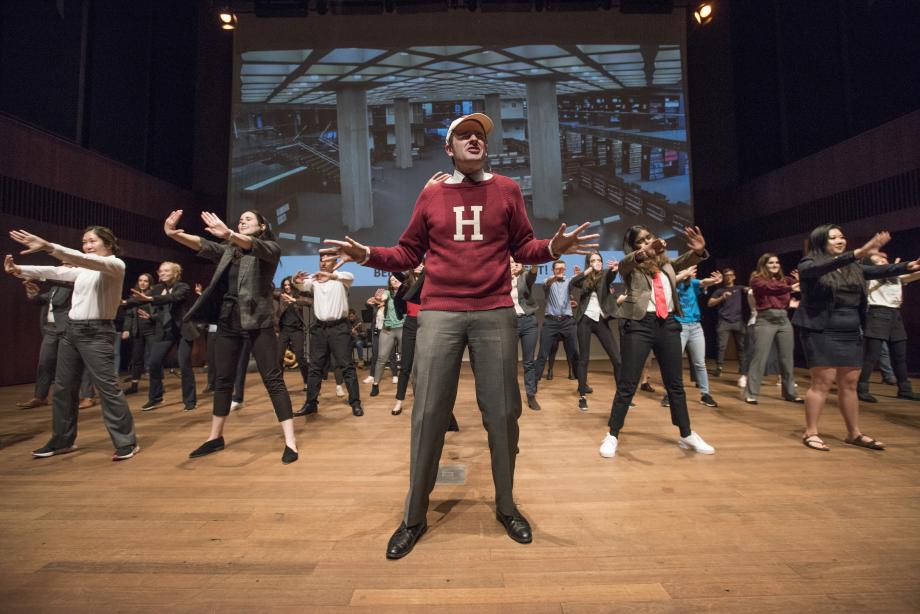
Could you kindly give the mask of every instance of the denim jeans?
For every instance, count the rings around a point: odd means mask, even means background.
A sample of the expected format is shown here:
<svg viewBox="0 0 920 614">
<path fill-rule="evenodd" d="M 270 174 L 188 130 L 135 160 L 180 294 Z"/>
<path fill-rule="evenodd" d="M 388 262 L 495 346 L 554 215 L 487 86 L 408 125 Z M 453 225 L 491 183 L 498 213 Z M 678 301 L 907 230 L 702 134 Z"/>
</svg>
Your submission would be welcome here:
<svg viewBox="0 0 920 614">
<path fill-rule="evenodd" d="M 699 385 L 701 395 L 709 394 L 708 377 L 705 360 L 705 338 L 703 329 L 701 323 L 697 322 L 692 322 L 688 323 L 682 323 L 681 340 L 681 345 L 682 351 L 688 351 L 691 363 L 696 377 L 696 381 Z"/>
</svg>

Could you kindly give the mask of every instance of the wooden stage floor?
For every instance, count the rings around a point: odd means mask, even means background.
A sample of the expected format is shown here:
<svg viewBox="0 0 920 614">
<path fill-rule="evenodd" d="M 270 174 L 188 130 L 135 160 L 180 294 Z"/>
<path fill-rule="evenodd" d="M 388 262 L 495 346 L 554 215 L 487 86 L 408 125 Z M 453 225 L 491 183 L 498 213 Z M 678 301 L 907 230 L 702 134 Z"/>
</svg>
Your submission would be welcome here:
<svg viewBox="0 0 920 614">
<path fill-rule="evenodd" d="M 811 452 L 802 445 L 803 407 L 779 401 L 779 388 L 767 384 L 759 406 L 744 405 L 731 376 L 713 381 L 718 410 L 698 405 L 696 389 L 688 388 L 694 429 L 718 449 L 714 457 L 683 452 L 658 395 L 640 393 L 628 419 L 617 459 L 598 456 L 613 393 L 612 376 L 597 362 L 591 374 L 590 411 L 578 412 L 575 383 L 561 377 L 541 384 L 542 412 L 523 410 L 516 487 L 518 505 L 534 526 L 534 543 L 522 546 L 510 540 L 494 517 L 488 448 L 465 365 L 456 412 L 462 431 L 448 434 L 442 465 L 463 466 L 466 482 L 434 489 L 428 532 L 407 559 L 385 561 L 385 543 L 400 521 L 408 476 L 409 413 L 389 415 L 395 386 L 386 381 L 379 397 L 369 398 L 369 386 L 361 385 L 366 416 L 355 419 L 328 381 L 324 386 L 319 416 L 297 420 L 301 459 L 291 466 L 280 465 L 281 435 L 257 375 L 250 373 L 247 404 L 228 420 L 226 451 L 191 462 L 186 455 L 207 437 L 210 397 L 202 397 L 198 411 L 183 413 L 176 378 L 167 379 L 170 404 L 146 413 L 138 411 L 146 395 L 131 396 L 142 452 L 130 461 L 114 463 L 98 407 L 83 412 L 77 453 L 35 461 L 28 452 L 44 444 L 50 431 L 50 408 L 20 411 L 12 403 L 29 396 L 31 386 L 0 388 L 0 604 L 3 611 L 119 611 L 480 612 L 556 613 L 729 611 L 760 612 L 920 612 L 920 404 L 893 399 L 893 387 L 873 384 L 881 403 L 863 406 L 863 430 L 890 445 L 884 453 L 843 445 L 844 428 L 832 396 L 821 426 L 831 453 Z M 304 399 L 297 373 L 286 374 L 297 407 Z M 800 392 L 807 388 L 806 373 L 798 372 Z"/>
</svg>

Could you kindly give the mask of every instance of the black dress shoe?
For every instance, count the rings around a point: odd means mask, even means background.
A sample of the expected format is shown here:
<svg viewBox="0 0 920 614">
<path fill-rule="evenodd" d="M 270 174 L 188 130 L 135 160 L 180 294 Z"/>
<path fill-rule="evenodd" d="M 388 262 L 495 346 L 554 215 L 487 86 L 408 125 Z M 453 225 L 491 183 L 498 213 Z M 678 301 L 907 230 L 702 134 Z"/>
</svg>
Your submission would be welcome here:
<svg viewBox="0 0 920 614">
<path fill-rule="evenodd" d="M 138 392 L 138 384 L 134 381 L 131 385 L 122 390 L 126 396 L 127 395 L 133 394 Z"/>
<path fill-rule="evenodd" d="M 857 395 L 859 400 L 864 402 L 871 403 L 877 403 L 878 401 L 874 396 L 867 392 L 858 392 Z"/>
<path fill-rule="evenodd" d="M 411 552 L 415 544 L 427 530 L 427 523 L 424 522 L 409 528 L 403 522 L 391 537 L 387 547 L 386 558 L 393 560 L 402 558 Z"/>
<path fill-rule="evenodd" d="M 207 441 L 189 454 L 189 458 L 196 458 L 208 455 L 218 451 L 223 450 L 225 446 L 223 436 L 216 439 Z"/>
<path fill-rule="evenodd" d="M 802 404 L 805 402 L 803 398 L 798 396 L 794 397 L 788 397 L 784 396 L 782 400 L 793 403 Z"/>
<path fill-rule="evenodd" d="M 370 394 L 371 397 L 378 396 L 379 394 L 379 385 L 377 384 L 373 384 L 371 389 Z"/>
<path fill-rule="evenodd" d="M 545 378 L 548 381 L 553 379 L 553 372 L 550 368 L 550 370 L 548 370 L 546 375 Z"/>
<path fill-rule="evenodd" d="M 519 512 L 514 515 L 508 516 L 496 511 L 496 516 L 499 522 L 504 526 L 509 537 L 519 543 L 526 544 L 532 542 L 532 533 L 531 528 L 528 522 Z"/>
<path fill-rule="evenodd" d="M 593 392 L 593 388 L 589 386 L 586 386 L 584 392 L 586 394 L 592 394 Z"/>
<path fill-rule="evenodd" d="M 640 390 L 647 392 L 654 393 L 655 389 L 647 382 L 645 382 L 640 385 Z"/>
<path fill-rule="evenodd" d="M 318 409 L 318 404 L 315 402 L 306 401 L 300 410 L 293 412 L 292 416 L 305 416 L 310 414 L 317 413 Z"/>
<path fill-rule="evenodd" d="M 527 404 L 530 409 L 535 411 L 539 411 L 542 409 L 534 395 L 527 395 Z"/>
<path fill-rule="evenodd" d="M 569 372 L 568 379 L 569 380 L 576 380 L 577 378 L 574 374 L 570 373 Z"/>
<path fill-rule="evenodd" d="M 897 394 L 897 398 L 911 400 L 916 401 L 920 401 L 920 394 L 910 391 L 906 391 L 904 392 L 900 392 Z"/>
<path fill-rule="evenodd" d="M 299 456 L 297 452 L 296 452 L 286 445 L 282 457 L 282 464 L 286 465 L 290 464 L 298 460 Z"/>
<path fill-rule="evenodd" d="M 352 412 L 354 416 L 359 417 L 364 415 L 364 412 L 362 407 L 360 403 L 356 403 L 356 404 L 352 406 Z"/>
</svg>

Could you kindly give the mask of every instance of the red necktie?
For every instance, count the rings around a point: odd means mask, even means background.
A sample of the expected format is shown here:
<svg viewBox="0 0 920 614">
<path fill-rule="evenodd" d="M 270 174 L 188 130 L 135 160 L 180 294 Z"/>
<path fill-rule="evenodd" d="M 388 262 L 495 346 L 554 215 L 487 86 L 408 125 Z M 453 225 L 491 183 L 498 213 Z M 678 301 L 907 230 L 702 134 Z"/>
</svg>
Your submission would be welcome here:
<svg viewBox="0 0 920 614">
<path fill-rule="evenodd" d="M 658 318 L 665 319 L 668 317 L 668 313 L 667 301 L 661 279 L 662 272 L 658 272 L 653 277 L 653 282 L 654 298 L 656 310 L 656 315 Z"/>
</svg>

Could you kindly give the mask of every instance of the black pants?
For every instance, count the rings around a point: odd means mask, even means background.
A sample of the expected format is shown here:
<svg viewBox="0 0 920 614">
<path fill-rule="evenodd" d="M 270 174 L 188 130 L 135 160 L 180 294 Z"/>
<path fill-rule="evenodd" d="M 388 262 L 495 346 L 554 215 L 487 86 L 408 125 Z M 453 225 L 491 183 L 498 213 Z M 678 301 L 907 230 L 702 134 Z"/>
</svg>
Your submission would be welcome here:
<svg viewBox="0 0 920 614">
<path fill-rule="evenodd" d="M 245 386 L 253 345 L 252 339 L 248 338 L 244 339 L 242 347 L 239 354 L 233 388 L 232 399 L 233 402 L 244 403 Z"/>
<path fill-rule="evenodd" d="M 283 379 L 283 374 L 278 359 L 278 343 L 273 328 L 265 328 L 254 330 L 242 330 L 237 304 L 228 307 L 225 303 L 215 342 L 216 375 L 213 412 L 215 416 L 226 417 L 229 413 L 241 355 L 247 338 L 252 344 L 252 350 L 261 376 L 279 422 L 292 418 L 293 414 L 290 398 Z"/>
<path fill-rule="evenodd" d="M 540 341 L 540 347 L 535 366 L 536 376 L 538 380 L 543 377 L 545 364 L 549 358 L 551 350 L 560 339 L 563 343 L 570 367 L 575 368 L 578 360 L 577 339 L 575 321 L 570 315 L 561 320 L 554 319 L 550 316 L 545 316 Z"/>
<path fill-rule="evenodd" d="M 609 421 L 610 432 L 613 436 L 618 437 L 641 377 L 649 352 L 653 351 L 659 364 L 663 383 L 669 399 L 672 424 L 679 427 L 681 437 L 688 437 L 691 433 L 690 422 L 682 380 L 681 326 L 671 314 L 664 321 L 653 314 L 649 314 L 640 320 L 624 320 L 622 328 L 622 365 Z"/>
<path fill-rule="evenodd" d="M 897 380 L 898 393 L 912 393 L 912 387 L 908 375 L 906 353 L 907 339 L 895 341 L 888 341 L 891 364 Z M 860 392 L 869 392 L 869 379 L 877 364 L 882 351 L 882 346 L 885 340 L 874 338 L 866 338 L 863 363 L 858 385 Z"/>
<path fill-rule="evenodd" d="M 587 374 L 590 357 L 591 334 L 597 337 L 606 353 L 613 368 L 615 382 L 622 367 L 617 330 L 617 339 L 611 332 L 606 320 L 602 318 L 597 322 L 587 316 L 583 316 L 577 325 L 578 352 L 579 356 L 577 373 L 579 385 L 579 394 L 584 395 L 587 388 Z"/>
<path fill-rule="evenodd" d="M 130 337 L 132 343 L 131 352 L 130 372 L 132 381 L 139 381 L 145 369 L 147 362 L 147 350 L 150 344 L 150 335 L 140 335 Z"/>
<path fill-rule="evenodd" d="M 333 323 L 317 322 L 310 327 L 310 365 L 308 377 L 308 385 L 307 402 L 314 403 L 318 400 L 323 376 L 331 356 L 332 360 L 336 366 L 341 366 L 343 378 L 348 391 L 348 403 L 353 406 L 360 403 L 359 391 L 354 363 L 351 358 L 352 347 L 351 343 L 350 324 L 343 319 Z"/>
<path fill-rule="evenodd" d="M 307 384 L 308 378 L 308 363 L 305 356 L 305 330 L 298 328 L 280 327 L 279 340 L 280 360 L 283 368 L 283 361 L 285 352 L 289 347 L 296 357 L 304 384 Z"/>
<path fill-rule="evenodd" d="M 744 322 L 730 322 L 720 319 L 717 325 L 718 351 L 717 358 L 717 366 L 721 369 L 724 364 L 724 356 L 727 348 L 729 337 L 734 339 L 739 366 L 739 374 L 747 375 L 748 368 L 745 349 L 746 345 L 746 326 Z"/>
<path fill-rule="evenodd" d="M 151 342 L 149 377 L 150 382 L 148 395 L 149 401 L 157 401 L 162 400 L 164 393 L 163 378 L 164 370 L 163 363 L 174 346 L 178 347 L 178 360 L 181 376 L 181 386 L 183 403 L 187 407 L 195 406 L 197 402 L 195 377 L 191 364 L 191 355 L 193 342 L 180 337 L 179 339 L 168 339 Z"/>
<path fill-rule="evenodd" d="M 417 317 L 407 316 L 404 321 L 400 348 L 402 352 L 399 376 L 396 395 L 396 400 L 404 400 L 414 362 L 415 345 L 418 327 L 418 322 Z"/>
<path fill-rule="evenodd" d="M 59 348 L 65 333 L 52 327 L 44 330 L 40 352 L 33 397 L 45 400 L 48 396 L 55 379 Z M 89 370 L 84 370 L 79 389 L 79 398 L 83 399 L 95 396 L 95 391 L 90 376 Z"/>
</svg>

